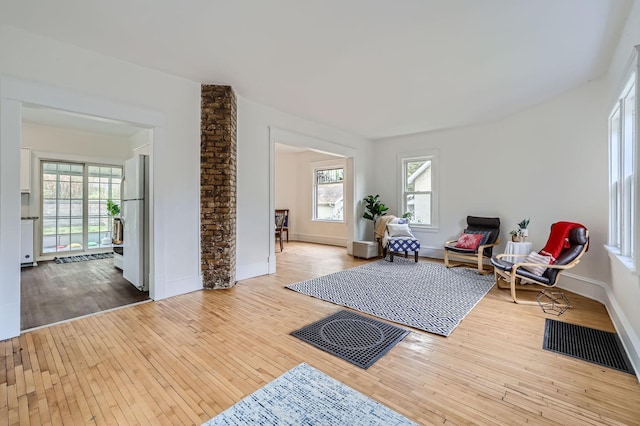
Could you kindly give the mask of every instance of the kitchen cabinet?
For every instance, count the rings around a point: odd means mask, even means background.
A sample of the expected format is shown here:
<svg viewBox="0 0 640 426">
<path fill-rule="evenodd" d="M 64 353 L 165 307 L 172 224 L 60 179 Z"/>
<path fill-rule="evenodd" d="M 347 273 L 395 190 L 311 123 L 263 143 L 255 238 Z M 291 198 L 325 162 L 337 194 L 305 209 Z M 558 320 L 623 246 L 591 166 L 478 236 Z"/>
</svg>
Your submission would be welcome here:
<svg viewBox="0 0 640 426">
<path fill-rule="evenodd" d="M 21 148 L 20 165 L 20 183 L 21 193 L 30 193 L 31 187 L 31 150 L 28 148 Z"/>
<path fill-rule="evenodd" d="M 21 239 L 20 243 L 21 265 L 24 266 L 36 266 L 34 255 L 34 219 L 22 219 L 21 222 Z"/>
</svg>

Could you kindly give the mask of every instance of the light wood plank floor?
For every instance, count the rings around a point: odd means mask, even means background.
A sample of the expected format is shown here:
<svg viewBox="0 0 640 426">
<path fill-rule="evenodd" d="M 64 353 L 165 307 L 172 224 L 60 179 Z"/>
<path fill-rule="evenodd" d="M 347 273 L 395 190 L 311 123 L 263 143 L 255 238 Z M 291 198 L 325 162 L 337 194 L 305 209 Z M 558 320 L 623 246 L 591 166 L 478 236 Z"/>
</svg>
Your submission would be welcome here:
<svg viewBox="0 0 640 426">
<path fill-rule="evenodd" d="M 520 306 L 509 302 L 509 293 L 493 288 L 448 338 L 415 330 L 366 371 L 289 336 L 289 332 L 336 311 L 340 307 L 284 289 L 283 285 L 365 263 L 347 256 L 342 248 L 290 242 L 278 256 L 278 274 L 242 281 L 230 290 L 199 291 L 157 302 L 133 306 L 29 332 L 0 344 L 0 424 L 168 424 L 200 424 L 303 361 L 421 424 L 640 424 L 640 386 L 634 376 L 541 350 L 545 317 L 538 306 Z M 559 319 L 610 331 L 614 330 L 603 305 L 570 293 L 574 307 Z"/>
</svg>

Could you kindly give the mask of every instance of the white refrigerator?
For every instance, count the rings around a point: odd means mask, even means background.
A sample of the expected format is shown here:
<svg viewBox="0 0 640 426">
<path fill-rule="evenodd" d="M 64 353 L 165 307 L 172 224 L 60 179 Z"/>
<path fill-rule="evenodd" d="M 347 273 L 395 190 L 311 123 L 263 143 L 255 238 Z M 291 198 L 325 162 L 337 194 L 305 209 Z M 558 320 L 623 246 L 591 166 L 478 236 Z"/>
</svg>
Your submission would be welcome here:
<svg viewBox="0 0 640 426">
<path fill-rule="evenodd" d="M 149 287 L 148 223 L 148 207 L 146 201 L 148 197 L 148 156 L 139 154 L 125 161 L 122 191 L 122 206 L 121 217 L 123 225 L 123 277 L 141 291 L 148 291 Z"/>
</svg>

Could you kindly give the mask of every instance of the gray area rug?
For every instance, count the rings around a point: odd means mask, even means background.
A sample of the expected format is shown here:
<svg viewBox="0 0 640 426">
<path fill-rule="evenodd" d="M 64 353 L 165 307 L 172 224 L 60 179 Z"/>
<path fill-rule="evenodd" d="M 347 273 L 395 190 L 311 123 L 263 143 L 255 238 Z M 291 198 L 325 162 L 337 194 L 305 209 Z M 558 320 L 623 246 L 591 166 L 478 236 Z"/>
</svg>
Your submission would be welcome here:
<svg viewBox="0 0 640 426">
<path fill-rule="evenodd" d="M 110 258 L 114 256 L 112 251 L 107 253 L 101 253 L 86 255 L 82 255 L 63 257 L 58 257 L 54 258 L 55 263 L 59 264 L 76 262 L 92 260 Z"/>
<path fill-rule="evenodd" d="M 440 335 L 449 336 L 461 321 L 494 285 L 494 277 L 490 275 L 481 275 L 474 269 L 461 267 L 448 269 L 443 265 L 430 262 L 422 262 L 416 263 L 412 260 L 396 257 L 392 263 L 384 259 L 339 272 L 289 285 L 286 288 L 395 322 Z"/>
<path fill-rule="evenodd" d="M 306 364 L 302 363 L 243 399 L 204 424 L 202 426 L 236 425 L 346 425 L 359 426 L 416 425 L 412 421 L 383 405 L 330 377 Z"/>
<path fill-rule="evenodd" d="M 380 358 L 407 335 L 409 331 L 391 324 L 377 320 L 345 310 L 341 310 L 291 333 L 295 337 L 364 369 L 366 369 Z"/>
</svg>

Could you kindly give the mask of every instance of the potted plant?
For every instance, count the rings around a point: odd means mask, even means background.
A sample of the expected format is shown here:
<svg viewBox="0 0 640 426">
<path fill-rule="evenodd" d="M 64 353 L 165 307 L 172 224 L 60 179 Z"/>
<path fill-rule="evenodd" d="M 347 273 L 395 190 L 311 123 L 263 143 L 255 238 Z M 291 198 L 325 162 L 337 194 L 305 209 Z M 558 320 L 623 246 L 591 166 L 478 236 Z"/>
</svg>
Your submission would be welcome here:
<svg viewBox="0 0 640 426">
<path fill-rule="evenodd" d="M 511 231 L 510 232 L 511 237 L 513 242 L 519 242 L 521 241 L 522 233 L 521 235 L 522 230 L 519 228 L 518 228 Z"/>
<path fill-rule="evenodd" d="M 384 203 L 380 202 L 378 193 L 375 196 L 369 195 L 363 199 L 364 206 L 365 210 L 363 214 L 363 218 L 373 221 L 374 227 L 374 237 L 375 235 L 375 227 L 377 218 L 385 214 L 388 209 Z"/>
<path fill-rule="evenodd" d="M 522 241 L 524 241 L 528 235 L 528 225 L 531 219 L 527 218 L 518 223 L 518 226 L 520 230 L 520 234 L 522 238 Z"/>
<path fill-rule="evenodd" d="M 375 227 L 375 223 L 378 217 L 383 215 L 388 209 L 385 204 L 379 201 L 379 195 L 369 195 L 362 200 L 365 204 L 365 211 L 363 215 L 363 218 L 373 221 Z"/>
<path fill-rule="evenodd" d="M 115 217 L 120 214 L 120 208 L 119 204 L 116 204 L 113 200 L 109 199 L 107 201 L 107 211 L 110 216 Z"/>
<path fill-rule="evenodd" d="M 115 223 L 120 222 L 120 218 L 115 217 L 119 215 L 121 210 L 119 205 L 109 198 L 107 201 L 107 212 L 112 218 L 112 234 L 110 237 L 108 231 L 102 240 L 102 245 L 107 245 L 113 243 L 117 244 L 121 243 L 121 238 L 119 235 L 120 232 L 116 232 L 116 230 L 121 230 L 122 228 L 121 223 Z"/>
</svg>

